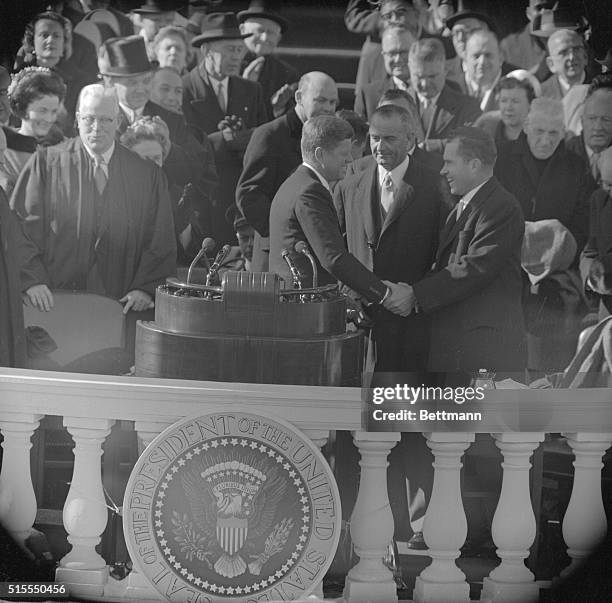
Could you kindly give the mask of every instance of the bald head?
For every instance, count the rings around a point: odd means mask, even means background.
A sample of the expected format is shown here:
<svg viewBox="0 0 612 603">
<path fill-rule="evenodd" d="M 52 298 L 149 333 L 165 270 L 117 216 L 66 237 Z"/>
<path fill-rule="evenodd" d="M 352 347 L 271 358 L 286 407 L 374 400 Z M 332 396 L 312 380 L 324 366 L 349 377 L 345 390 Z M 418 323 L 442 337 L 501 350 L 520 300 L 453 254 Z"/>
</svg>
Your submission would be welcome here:
<svg viewBox="0 0 612 603">
<path fill-rule="evenodd" d="M 321 115 L 333 115 L 336 109 L 338 102 L 338 93 L 336 85 L 333 79 L 325 73 L 317 71 L 313 71 L 303 75 L 298 84 L 298 89 L 295 94 L 296 107 L 296 111 L 302 122 Z"/>
<path fill-rule="evenodd" d="M 574 31 L 565 29 L 561 29 L 554 32 L 548 39 L 547 45 L 549 54 L 546 60 L 549 68 L 551 72 L 571 85 L 577 84 L 581 82 L 583 78 L 587 61 L 587 56 L 583 39 L 579 34 Z"/>
</svg>

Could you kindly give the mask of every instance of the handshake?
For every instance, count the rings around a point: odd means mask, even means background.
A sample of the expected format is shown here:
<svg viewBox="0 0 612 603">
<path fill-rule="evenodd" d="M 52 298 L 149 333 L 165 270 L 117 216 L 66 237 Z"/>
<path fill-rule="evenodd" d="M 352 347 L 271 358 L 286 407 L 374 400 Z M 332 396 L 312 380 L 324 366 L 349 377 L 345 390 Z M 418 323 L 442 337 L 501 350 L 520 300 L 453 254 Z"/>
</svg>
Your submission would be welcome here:
<svg viewBox="0 0 612 603">
<path fill-rule="evenodd" d="M 397 283 L 392 283 L 383 279 L 383 283 L 388 286 L 391 291 L 383 303 L 384 308 L 391 312 L 399 315 L 405 317 L 411 314 L 415 310 L 417 301 L 412 287 L 406 283 L 401 282 Z"/>
</svg>

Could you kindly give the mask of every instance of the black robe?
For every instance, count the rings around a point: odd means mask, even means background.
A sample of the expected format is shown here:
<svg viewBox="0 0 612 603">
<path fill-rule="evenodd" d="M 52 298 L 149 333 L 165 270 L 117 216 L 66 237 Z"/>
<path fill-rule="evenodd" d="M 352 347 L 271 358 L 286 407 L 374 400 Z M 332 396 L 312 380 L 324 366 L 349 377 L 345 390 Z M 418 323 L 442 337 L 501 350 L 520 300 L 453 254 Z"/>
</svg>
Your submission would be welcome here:
<svg viewBox="0 0 612 603">
<path fill-rule="evenodd" d="M 101 199 L 93 180 L 93 165 L 80 139 L 75 138 L 56 146 L 38 150 L 27 163 L 17 183 L 11 199 L 11 206 L 24 221 L 26 232 L 40 251 L 40 257 L 29 262 L 24 287 L 43 282 L 53 288 L 91 291 L 119 299 L 134 288 L 154 295 L 156 286 L 175 273 L 176 251 L 172 212 L 165 176 L 159 167 L 117 143 L 110 161 L 108 183 Z"/>
</svg>

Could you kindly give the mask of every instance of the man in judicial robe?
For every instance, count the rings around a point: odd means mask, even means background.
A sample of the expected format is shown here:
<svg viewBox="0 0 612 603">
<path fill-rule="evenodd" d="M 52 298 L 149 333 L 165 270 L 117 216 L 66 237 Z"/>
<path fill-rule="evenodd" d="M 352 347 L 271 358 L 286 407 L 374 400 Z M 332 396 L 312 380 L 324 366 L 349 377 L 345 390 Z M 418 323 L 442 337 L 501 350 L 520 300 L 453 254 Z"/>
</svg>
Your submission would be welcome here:
<svg viewBox="0 0 612 603">
<path fill-rule="evenodd" d="M 54 147 L 39 149 L 27 163 L 16 185 L 10 205 L 22 219 L 27 234 L 39 250 L 39 256 L 31 261 L 28 267 L 31 283 L 24 283 L 24 289 L 30 284 L 42 283 L 49 288 L 84 290 L 112 297 L 125 304 L 124 311 L 142 311 L 152 307 L 155 288 L 175 272 L 176 252 L 172 212 L 165 175 L 153 162 L 142 159 L 115 141 L 119 110 L 115 90 L 96 84 L 83 88 L 77 113 L 79 136 Z M 45 307 L 34 302 L 41 310 Z"/>
</svg>

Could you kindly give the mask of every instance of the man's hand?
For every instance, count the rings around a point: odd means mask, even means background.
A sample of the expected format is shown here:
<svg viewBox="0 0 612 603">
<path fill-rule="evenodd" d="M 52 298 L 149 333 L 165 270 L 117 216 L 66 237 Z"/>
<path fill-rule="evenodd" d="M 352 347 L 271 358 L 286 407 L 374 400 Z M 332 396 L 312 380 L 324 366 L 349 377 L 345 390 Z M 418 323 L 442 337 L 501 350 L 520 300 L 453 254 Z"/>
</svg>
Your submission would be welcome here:
<svg viewBox="0 0 612 603">
<path fill-rule="evenodd" d="M 132 290 L 119 300 L 120 304 L 126 302 L 122 313 L 127 314 L 130 310 L 138 312 L 146 310 L 154 307 L 154 302 L 149 294 L 140 290 Z"/>
<path fill-rule="evenodd" d="M 246 79 L 251 81 L 258 82 L 264 65 L 265 57 L 261 56 L 262 57 L 258 57 L 251 62 L 247 66 L 244 70 L 242 77 Z"/>
<path fill-rule="evenodd" d="M 395 284 L 387 281 L 383 281 L 392 291 L 383 303 L 383 305 L 387 310 L 404 317 L 408 316 L 414 309 L 416 301 L 412 287 L 405 283 L 399 283 Z"/>
<path fill-rule="evenodd" d="M 46 284 L 39 284 L 28 288 L 22 296 L 24 304 L 33 306 L 39 310 L 47 312 L 51 310 L 54 306 L 54 301 L 52 293 Z"/>
<path fill-rule="evenodd" d="M 274 117 L 278 117 L 282 115 L 288 102 L 293 98 L 296 88 L 296 84 L 285 84 L 274 93 L 271 98 L 271 103 Z"/>
</svg>

